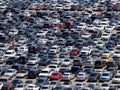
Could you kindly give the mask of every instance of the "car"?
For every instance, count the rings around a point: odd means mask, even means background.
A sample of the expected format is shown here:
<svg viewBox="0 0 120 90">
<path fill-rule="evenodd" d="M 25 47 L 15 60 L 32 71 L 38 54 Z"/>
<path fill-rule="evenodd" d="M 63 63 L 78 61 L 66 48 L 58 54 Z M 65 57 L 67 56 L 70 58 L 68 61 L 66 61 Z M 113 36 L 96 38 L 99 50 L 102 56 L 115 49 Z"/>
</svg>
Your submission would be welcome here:
<svg viewBox="0 0 120 90">
<path fill-rule="evenodd" d="M 47 67 L 49 68 L 53 71 L 58 71 L 59 70 L 59 66 L 56 64 L 51 64 Z"/>
<path fill-rule="evenodd" d="M 108 88 L 112 86 L 110 82 L 103 82 L 101 85 L 101 89 L 106 89 L 104 90 L 108 89 L 110 89 Z"/>
<path fill-rule="evenodd" d="M 69 81 L 64 81 L 62 85 L 62 86 L 66 88 L 67 87 L 71 87 L 72 86 L 72 82 L 68 80 Z"/>
<path fill-rule="evenodd" d="M 62 73 L 63 75 L 66 71 L 67 72 L 71 71 L 67 68 L 65 68 L 61 67 L 58 72 Z"/>
<path fill-rule="evenodd" d="M 7 50 L 5 54 L 4 53 L 4 58 L 6 61 L 9 57 L 13 56 L 13 58 L 16 54 L 15 50 Z"/>
<path fill-rule="evenodd" d="M 70 51 L 70 55 L 78 55 L 80 52 L 80 50 L 76 48 L 77 49 L 73 49 Z"/>
<path fill-rule="evenodd" d="M 91 82 L 86 85 L 87 87 L 95 89 L 97 87 L 99 87 L 99 84 L 94 82 Z"/>
<path fill-rule="evenodd" d="M 51 89 L 53 88 L 48 85 L 44 85 L 39 89 L 42 90 L 53 90 Z"/>
<path fill-rule="evenodd" d="M 38 63 L 40 60 L 40 58 L 36 57 L 32 57 L 28 60 L 27 64 L 29 65 L 33 65 L 38 64 Z"/>
<path fill-rule="evenodd" d="M 76 76 L 76 81 L 84 81 L 88 79 L 89 75 L 87 73 L 83 72 L 79 72 Z"/>
<path fill-rule="evenodd" d="M 17 76 L 15 77 L 19 78 L 23 78 L 27 76 L 28 75 L 28 71 L 27 70 L 23 70 L 15 75 Z"/>
<path fill-rule="evenodd" d="M 98 82 L 96 81 L 100 79 L 99 78 L 100 74 L 97 72 L 92 72 L 89 76 L 88 80 L 86 81 L 91 82 Z"/>
<path fill-rule="evenodd" d="M 115 74 L 116 76 L 117 71 L 116 67 L 110 67 L 106 69 L 108 71 L 112 73 L 114 77 Z"/>
<path fill-rule="evenodd" d="M 63 90 L 64 87 L 60 85 L 58 85 L 54 88 L 52 89 L 54 90 Z"/>
<path fill-rule="evenodd" d="M 74 79 L 75 75 L 69 72 L 65 72 L 62 76 L 61 80 L 69 80 Z"/>
<path fill-rule="evenodd" d="M 99 80 L 103 82 L 108 81 L 110 81 L 112 79 L 113 75 L 112 73 L 108 71 L 104 71 L 101 75 L 99 79 Z"/>
<path fill-rule="evenodd" d="M 94 68 L 85 68 L 82 70 L 88 74 L 91 74 L 94 70 Z"/>
<path fill-rule="evenodd" d="M 30 69 L 28 73 L 27 78 L 32 79 L 38 78 L 37 77 L 39 73 L 40 72 L 36 72 L 38 71 L 34 69 Z"/>
<path fill-rule="evenodd" d="M 96 60 L 94 64 L 94 68 L 96 69 L 97 68 L 101 68 L 105 67 L 105 62 L 101 60 Z"/>
<path fill-rule="evenodd" d="M 75 82 L 74 86 L 78 88 L 78 89 L 86 86 L 87 85 L 83 82 Z"/>
<path fill-rule="evenodd" d="M 2 88 L 2 90 L 14 90 L 14 87 L 9 84 L 11 83 L 5 83 Z"/>
<path fill-rule="evenodd" d="M 58 72 L 53 72 L 50 76 L 50 80 L 58 80 L 62 78 L 62 73 Z"/>
<path fill-rule="evenodd" d="M 120 83 L 119 79 L 120 81 L 120 74 L 118 73 L 113 77 L 112 82 L 114 84 Z"/>
<path fill-rule="evenodd" d="M 17 84 L 15 88 L 13 89 L 16 90 L 25 90 L 27 86 L 25 83 L 20 83 L 22 84 Z"/>
<path fill-rule="evenodd" d="M 80 54 L 90 55 L 92 53 L 92 49 L 89 47 L 84 47 L 80 50 Z"/>
<path fill-rule="evenodd" d="M 94 61 L 92 60 L 87 60 L 84 64 L 84 66 L 85 68 L 90 67 L 92 68 L 94 65 Z"/>
<path fill-rule="evenodd" d="M 40 65 L 38 66 L 45 66 L 49 64 L 50 64 L 50 58 L 45 57 L 41 59 L 38 64 Z"/>
<path fill-rule="evenodd" d="M 60 82 L 59 80 L 53 80 L 49 82 L 49 86 L 53 88 L 54 88 L 61 83 Z"/>
<path fill-rule="evenodd" d="M 117 66 L 115 62 L 116 61 L 110 61 L 106 63 L 106 68 L 115 67 Z"/>
<path fill-rule="evenodd" d="M 72 60 L 68 59 L 66 59 L 62 62 L 61 66 L 70 66 L 72 64 Z"/>
<path fill-rule="evenodd" d="M 21 64 L 14 64 L 16 65 L 12 65 L 11 69 L 14 69 L 18 71 L 16 72 L 19 72 L 25 67 Z"/>
<path fill-rule="evenodd" d="M 37 85 L 41 87 L 46 84 L 48 84 L 48 77 L 45 77 L 41 76 L 43 77 L 38 77 L 38 78 L 35 83 Z"/>
<path fill-rule="evenodd" d="M 24 82 L 23 81 L 19 79 L 15 79 L 11 81 L 10 83 L 13 87 L 17 87 L 15 86 Z"/>
<path fill-rule="evenodd" d="M 0 75 L 3 75 L 6 71 L 4 67 L 2 67 L 4 68 L 0 67 Z"/>
<path fill-rule="evenodd" d="M 0 82 L 0 88 L 1 90 L 4 84 L 2 83 L 4 82 Z"/>
<path fill-rule="evenodd" d="M 39 90 L 40 88 L 40 87 L 34 84 L 29 84 L 26 89 L 27 90 L 33 89 L 34 90 Z"/>
<path fill-rule="evenodd" d="M 9 57 L 6 61 L 6 64 L 11 64 L 11 65 L 19 62 L 18 59 L 18 57 L 14 56 Z"/>
<path fill-rule="evenodd" d="M 13 69 L 9 69 L 3 74 L 6 75 L 7 75 L 11 77 L 15 76 L 17 74 L 17 70 Z"/>
<path fill-rule="evenodd" d="M 25 55 L 21 55 L 18 59 L 20 64 L 26 64 L 28 61 L 28 57 Z"/>
<path fill-rule="evenodd" d="M 49 68 L 45 68 L 44 70 L 43 68 L 39 74 L 39 76 L 44 76 L 48 77 L 52 74 L 52 70 Z"/>
<path fill-rule="evenodd" d="M 103 54 L 101 57 L 101 59 L 106 62 L 112 61 L 111 60 L 112 58 L 110 54 Z"/>
<path fill-rule="evenodd" d="M 78 73 L 83 70 L 82 69 L 80 66 L 72 66 L 70 72 L 76 75 L 78 74 L 76 73 Z"/>
</svg>

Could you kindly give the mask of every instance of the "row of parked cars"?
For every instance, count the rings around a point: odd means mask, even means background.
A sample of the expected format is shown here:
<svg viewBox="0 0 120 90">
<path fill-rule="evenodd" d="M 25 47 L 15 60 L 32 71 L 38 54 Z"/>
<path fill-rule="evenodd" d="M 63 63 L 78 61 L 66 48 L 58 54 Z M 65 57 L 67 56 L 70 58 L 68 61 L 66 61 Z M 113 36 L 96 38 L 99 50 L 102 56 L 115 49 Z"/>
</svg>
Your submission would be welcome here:
<svg viewBox="0 0 120 90">
<path fill-rule="evenodd" d="M 0 0 L 0 90 L 119 90 L 120 88 L 120 41 L 120 11 L 120 1 L 116 0 L 16 0 Z"/>
</svg>

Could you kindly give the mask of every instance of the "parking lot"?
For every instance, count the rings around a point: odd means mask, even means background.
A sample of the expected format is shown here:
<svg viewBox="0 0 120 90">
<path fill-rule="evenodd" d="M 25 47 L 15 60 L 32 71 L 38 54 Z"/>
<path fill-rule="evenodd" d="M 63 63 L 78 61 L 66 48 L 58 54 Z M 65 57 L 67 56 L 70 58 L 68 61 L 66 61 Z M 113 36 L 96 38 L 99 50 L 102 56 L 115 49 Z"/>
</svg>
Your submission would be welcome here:
<svg viewBox="0 0 120 90">
<path fill-rule="evenodd" d="M 0 0 L 0 90 L 120 90 L 120 0 Z"/>
</svg>

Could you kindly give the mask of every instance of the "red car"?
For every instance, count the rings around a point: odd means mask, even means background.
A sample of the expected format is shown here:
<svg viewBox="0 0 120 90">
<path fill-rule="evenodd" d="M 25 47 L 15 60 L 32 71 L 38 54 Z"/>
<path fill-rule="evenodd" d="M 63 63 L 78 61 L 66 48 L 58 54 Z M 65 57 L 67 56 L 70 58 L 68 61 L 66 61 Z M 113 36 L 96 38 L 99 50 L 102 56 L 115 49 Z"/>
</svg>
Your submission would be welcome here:
<svg viewBox="0 0 120 90">
<path fill-rule="evenodd" d="M 55 72 L 51 74 L 50 77 L 51 80 L 58 80 L 62 78 L 62 73 L 58 72 Z"/>
<path fill-rule="evenodd" d="M 78 55 L 80 52 L 80 50 L 78 49 L 74 49 L 70 51 L 70 55 Z"/>
</svg>

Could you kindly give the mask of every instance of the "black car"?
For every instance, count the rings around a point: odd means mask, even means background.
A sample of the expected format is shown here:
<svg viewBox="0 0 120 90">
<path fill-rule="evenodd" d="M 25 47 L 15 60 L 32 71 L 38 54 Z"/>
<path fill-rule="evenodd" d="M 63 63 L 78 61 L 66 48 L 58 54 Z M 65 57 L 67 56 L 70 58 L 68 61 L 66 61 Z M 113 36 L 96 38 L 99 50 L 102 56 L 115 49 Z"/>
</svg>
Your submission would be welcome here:
<svg viewBox="0 0 120 90">
<path fill-rule="evenodd" d="M 101 60 L 96 60 L 94 64 L 94 68 L 97 69 L 97 68 L 101 68 L 105 67 L 105 62 Z"/>
<path fill-rule="evenodd" d="M 9 65 L 13 64 L 12 65 L 19 62 L 19 61 L 18 57 L 10 57 L 6 60 L 6 64 L 11 64 Z"/>
<path fill-rule="evenodd" d="M 39 52 L 39 48 L 36 46 L 28 46 L 28 53 L 38 54 L 37 53 Z"/>
<path fill-rule="evenodd" d="M 70 70 L 66 68 L 60 68 L 59 71 L 60 73 L 64 74 L 65 72 L 69 72 Z"/>
<path fill-rule="evenodd" d="M 21 64 L 16 64 L 14 65 L 10 68 L 15 69 L 16 69 L 18 73 L 19 72 L 25 67 Z"/>
<path fill-rule="evenodd" d="M 106 68 L 112 67 L 116 67 L 117 66 L 115 62 L 114 61 L 110 61 L 106 63 Z"/>
<path fill-rule="evenodd" d="M 24 55 L 23 57 L 23 55 L 19 57 L 19 63 L 21 64 L 25 64 L 29 61 L 28 60 L 27 56 Z"/>
<path fill-rule="evenodd" d="M 19 79 L 15 79 L 11 81 L 11 85 L 15 87 L 18 83 L 19 84 L 23 83 L 23 81 Z"/>
<path fill-rule="evenodd" d="M 6 71 L 6 69 L 1 67 L 0 70 L 0 75 L 3 75 Z"/>
<path fill-rule="evenodd" d="M 38 72 L 36 70 L 32 69 L 28 72 L 27 78 L 32 79 L 36 78 L 38 76 Z"/>
<path fill-rule="evenodd" d="M 74 66 L 78 66 L 82 67 L 83 65 L 84 64 L 80 61 L 82 60 L 76 59 L 74 61 L 73 59 L 73 64 Z"/>
<path fill-rule="evenodd" d="M 81 70 L 82 72 L 82 68 L 79 66 L 72 66 L 70 72 L 74 74 L 76 74 L 80 72 Z"/>
</svg>

